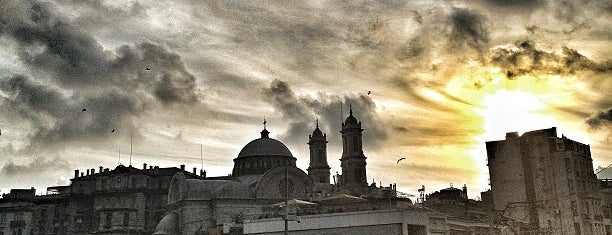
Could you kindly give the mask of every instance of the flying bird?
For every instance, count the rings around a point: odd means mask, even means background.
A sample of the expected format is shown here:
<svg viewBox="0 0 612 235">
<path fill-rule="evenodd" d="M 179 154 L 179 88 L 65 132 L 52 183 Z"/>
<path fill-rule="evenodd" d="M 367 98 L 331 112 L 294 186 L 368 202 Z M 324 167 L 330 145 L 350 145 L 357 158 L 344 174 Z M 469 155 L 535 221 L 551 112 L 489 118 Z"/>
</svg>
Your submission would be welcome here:
<svg viewBox="0 0 612 235">
<path fill-rule="evenodd" d="M 146 72 L 147 71 L 148 71 L 152 70 L 148 67 L 145 67 Z"/>
<path fill-rule="evenodd" d="M 83 107 L 82 112 L 88 111 L 84 108 Z"/>
<path fill-rule="evenodd" d="M 367 95 L 370 95 L 371 93 L 371 91 L 368 91 Z"/>
<path fill-rule="evenodd" d="M 114 133 L 115 131 L 115 129 L 113 129 L 112 128 L 111 133 Z"/>
<path fill-rule="evenodd" d="M 405 159 L 407 158 L 403 157 L 399 159 L 398 159 L 396 164 L 399 164 L 400 161 Z"/>
</svg>

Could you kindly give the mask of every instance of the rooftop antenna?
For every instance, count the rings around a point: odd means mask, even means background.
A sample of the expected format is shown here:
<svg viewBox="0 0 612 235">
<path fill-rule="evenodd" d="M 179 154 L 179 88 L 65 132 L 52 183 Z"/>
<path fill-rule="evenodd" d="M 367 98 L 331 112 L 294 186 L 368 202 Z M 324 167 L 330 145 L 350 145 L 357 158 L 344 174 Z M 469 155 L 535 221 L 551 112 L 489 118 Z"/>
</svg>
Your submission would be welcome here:
<svg viewBox="0 0 612 235">
<path fill-rule="evenodd" d="M 118 164 L 121 165 L 121 152 L 119 148 L 119 153 L 118 157 L 119 155 L 119 160 Z"/>
<path fill-rule="evenodd" d="M 343 103 L 341 100 L 341 106 L 340 104 L 341 110 L 340 109 L 341 113 L 341 118 L 340 116 L 342 125 L 343 123 Z"/>
<path fill-rule="evenodd" d="M 201 169 L 205 169 L 203 167 L 203 161 L 202 148 L 202 144 L 200 144 L 200 151 L 201 165 Z"/>
<path fill-rule="evenodd" d="M 132 157 L 132 144 L 133 142 L 132 137 L 132 133 L 130 133 L 130 153 L 129 164 L 131 167 L 132 163 L 131 161 Z"/>
</svg>

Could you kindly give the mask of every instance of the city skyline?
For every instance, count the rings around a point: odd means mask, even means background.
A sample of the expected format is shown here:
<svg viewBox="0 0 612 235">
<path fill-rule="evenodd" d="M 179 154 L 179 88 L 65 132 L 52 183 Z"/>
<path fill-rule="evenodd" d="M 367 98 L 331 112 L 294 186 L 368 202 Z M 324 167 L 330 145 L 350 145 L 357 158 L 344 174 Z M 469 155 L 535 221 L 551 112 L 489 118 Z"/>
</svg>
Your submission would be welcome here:
<svg viewBox="0 0 612 235">
<path fill-rule="evenodd" d="M 363 146 L 368 162 L 368 182 L 397 183 L 399 191 L 415 194 L 423 183 L 432 192 L 448 186 L 468 184 L 470 198 L 488 188 L 485 141 L 502 140 L 507 132 L 523 132 L 554 127 L 569 138 L 590 145 L 595 167 L 612 164 L 611 130 L 612 84 L 610 79 L 612 38 L 608 31 L 612 6 L 605 1 L 580 2 L 576 1 L 482 1 L 441 2 L 419 1 L 391 1 L 357 4 L 317 1 L 288 5 L 281 2 L 244 2 L 136 1 L 127 3 L 54 1 L 50 2 L 9 1 L 0 8 L 0 125 L 0 190 L 35 187 L 40 191 L 49 186 L 68 184 L 74 169 L 115 168 L 121 151 L 121 162 L 126 166 L 132 146 L 132 164 L 139 167 L 143 163 L 168 167 L 186 164 L 188 169 L 201 166 L 200 146 L 204 167 L 210 177 L 231 172 L 232 160 L 246 143 L 258 137 L 265 116 L 270 136 L 285 143 L 297 159 L 297 166 L 305 170 L 308 165 L 308 135 L 314 130 L 317 119 L 329 141 L 328 160 L 332 174 L 340 170 L 340 124 L 347 115 L 349 103 L 365 129 Z"/>
</svg>

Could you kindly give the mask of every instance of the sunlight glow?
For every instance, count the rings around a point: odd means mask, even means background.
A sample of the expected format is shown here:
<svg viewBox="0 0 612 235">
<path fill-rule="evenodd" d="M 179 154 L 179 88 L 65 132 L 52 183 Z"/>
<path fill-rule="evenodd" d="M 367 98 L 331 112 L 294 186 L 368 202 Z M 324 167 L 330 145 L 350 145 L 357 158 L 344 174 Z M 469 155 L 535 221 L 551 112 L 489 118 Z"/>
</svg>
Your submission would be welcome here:
<svg viewBox="0 0 612 235">
<path fill-rule="evenodd" d="M 489 141 L 504 138 L 505 133 L 517 131 L 521 134 L 528 131 L 560 126 L 557 120 L 541 113 L 547 110 L 547 105 L 541 102 L 540 98 L 531 93 L 518 90 L 513 91 L 503 90 L 499 90 L 493 94 L 485 96 L 482 104 L 483 107 L 475 111 L 484 118 L 483 128 L 486 132 L 478 138 L 481 141 Z"/>
</svg>

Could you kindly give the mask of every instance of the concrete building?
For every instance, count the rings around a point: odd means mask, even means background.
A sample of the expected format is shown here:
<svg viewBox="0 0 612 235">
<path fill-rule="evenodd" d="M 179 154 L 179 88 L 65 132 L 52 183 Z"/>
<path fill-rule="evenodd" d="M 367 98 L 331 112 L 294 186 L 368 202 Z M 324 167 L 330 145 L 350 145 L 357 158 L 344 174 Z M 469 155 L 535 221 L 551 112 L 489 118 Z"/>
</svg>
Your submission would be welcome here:
<svg viewBox="0 0 612 235">
<path fill-rule="evenodd" d="M 487 155 L 493 205 L 495 211 L 509 223 L 522 233 L 531 234 L 610 234 L 604 223 L 601 198 L 599 191 L 599 183 L 593 171 L 592 160 L 589 146 L 569 139 L 564 136 L 558 138 L 556 128 L 552 128 L 527 132 L 520 136 L 515 132 L 507 133 L 505 140 L 486 142 Z"/>
<path fill-rule="evenodd" d="M 288 228 L 289 234 L 302 235 L 326 234 L 333 235 L 356 234 L 381 235 L 420 235 L 475 234 L 494 234 L 501 235 L 514 233 L 507 227 L 493 224 L 448 218 L 445 214 L 436 212 L 425 208 L 410 207 L 379 210 L 355 211 L 350 212 L 317 214 L 311 215 L 301 215 L 299 221 L 290 221 Z M 248 220 L 244 221 L 244 234 L 271 235 L 284 235 L 284 221 L 279 217 L 266 219 Z"/>
</svg>

